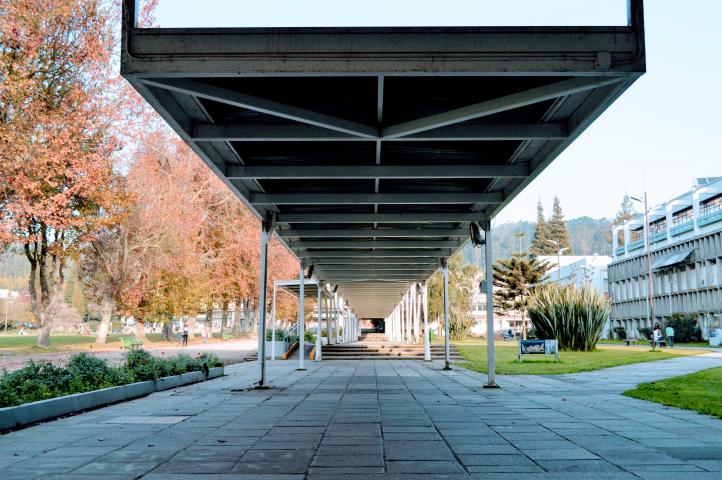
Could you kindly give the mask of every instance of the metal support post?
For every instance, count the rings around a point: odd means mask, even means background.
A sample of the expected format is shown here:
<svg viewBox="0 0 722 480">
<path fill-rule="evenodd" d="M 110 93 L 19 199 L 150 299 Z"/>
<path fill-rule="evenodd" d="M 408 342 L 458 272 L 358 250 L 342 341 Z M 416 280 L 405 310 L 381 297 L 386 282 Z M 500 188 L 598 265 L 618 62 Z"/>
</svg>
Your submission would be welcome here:
<svg viewBox="0 0 722 480">
<path fill-rule="evenodd" d="M 271 320 L 272 324 L 271 349 L 271 360 L 275 362 L 275 354 L 276 332 L 276 298 L 277 288 L 274 282 L 272 300 Z"/>
<path fill-rule="evenodd" d="M 320 282 L 317 286 L 317 327 L 315 361 L 322 361 L 322 290 Z"/>
<path fill-rule="evenodd" d="M 444 370 L 451 370 L 450 361 L 449 320 L 449 312 L 448 305 L 449 301 L 448 286 L 448 265 L 445 259 L 441 259 L 441 265 L 443 272 L 443 292 L 444 314 L 444 331 L 445 353 L 445 365 Z"/>
<path fill-rule="evenodd" d="M 484 388 L 499 388 L 495 381 L 495 358 L 494 335 L 494 309 L 493 286 L 493 269 L 492 246 L 492 231 L 490 221 L 486 221 L 482 226 L 485 233 L 485 272 L 487 315 L 487 354 L 488 370 L 487 375 L 488 381 Z"/>
<path fill-rule="evenodd" d="M 341 304 L 339 295 L 336 292 L 334 300 L 334 312 L 335 330 L 335 334 L 336 343 L 341 343 L 340 332 L 340 312 Z"/>
<path fill-rule="evenodd" d="M 412 343 L 412 321 L 411 298 L 411 292 L 412 291 L 408 290 L 405 296 L 406 323 L 406 339 L 407 343 Z"/>
<path fill-rule="evenodd" d="M 431 361 L 430 339 L 430 335 L 428 321 L 428 304 L 427 287 L 424 283 L 422 294 L 423 320 L 424 346 L 424 357 L 425 361 Z"/>
<path fill-rule="evenodd" d="M 330 315 L 330 297 L 327 292 L 324 299 L 325 316 L 326 324 L 326 330 L 327 342 L 330 346 L 331 342 L 331 338 Z"/>
<path fill-rule="evenodd" d="M 304 289 L 305 277 L 304 273 L 305 265 L 302 260 L 300 264 L 299 285 L 299 293 L 298 306 L 299 310 L 298 314 L 299 318 L 298 324 L 299 346 L 299 365 L 297 370 L 305 370 L 304 364 L 305 350 L 305 312 L 304 308 L 305 304 L 305 293 Z"/>
<path fill-rule="evenodd" d="M 260 277 L 259 308 L 258 334 L 260 339 L 258 356 L 260 365 L 260 378 L 257 384 L 258 388 L 266 388 L 266 369 L 265 346 L 266 322 L 266 294 L 267 272 L 267 264 L 268 242 L 275 226 L 275 219 L 273 215 L 269 215 L 266 220 L 262 222 L 261 243 Z"/>
</svg>

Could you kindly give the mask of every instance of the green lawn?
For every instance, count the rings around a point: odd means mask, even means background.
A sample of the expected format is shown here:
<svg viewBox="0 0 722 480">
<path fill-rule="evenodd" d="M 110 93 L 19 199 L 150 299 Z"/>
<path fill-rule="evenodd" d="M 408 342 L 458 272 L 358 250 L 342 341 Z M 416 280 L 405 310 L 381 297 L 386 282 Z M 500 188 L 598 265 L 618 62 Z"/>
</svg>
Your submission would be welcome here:
<svg viewBox="0 0 722 480">
<path fill-rule="evenodd" d="M 496 373 L 501 374 L 521 375 L 526 374 L 561 374 L 595 370 L 629 364 L 660 360 L 682 355 L 692 355 L 706 353 L 701 350 L 675 350 L 665 349 L 654 351 L 637 347 L 609 346 L 601 346 L 594 352 L 560 352 L 558 362 L 554 362 L 553 356 L 524 356 L 522 364 L 517 361 L 517 343 L 496 341 Z M 460 365 L 485 374 L 487 365 L 487 354 L 486 343 L 478 340 L 469 340 L 456 343 L 458 351 L 467 360 Z"/>
<path fill-rule="evenodd" d="M 717 367 L 696 373 L 641 385 L 623 394 L 627 396 L 693 411 L 722 418 L 722 367 Z"/>
<path fill-rule="evenodd" d="M 95 336 L 71 335 L 51 335 L 49 349 L 67 349 L 74 346 L 80 348 L 84 345 L 94 344 Z M 0 349 L 29 349 L 36 348 L 37 336 L 33 335 L 22 336 L 16 335 L 0 335 Z M 108 335 L 107 340 L 107 344 L 120 343 L 121 335 L 112 335 Z M 148 341 L 152 342 L 160 340 L 160 334 L 147 334 Z M 126 337 L 132 337 L 132 335 L 122 335 Z M 43 349 L 43 351 L 47 351 L 48 349 Z"/>
<path fill-rule="evenodd" d="M 703 342 L 685 342 L 683 343 L 679 342 L 675 342 L 675 346 L 686 347 L 706 347 L 717 348 L 710 346 L 709 342 Z M 620 340 L 611 340 L 603 339 L 599 341 L 599 345 L 625 345 L 624 341 Z M 638 340 L 636 345 L 642 345 L 645 341 Z"/>
</svg>

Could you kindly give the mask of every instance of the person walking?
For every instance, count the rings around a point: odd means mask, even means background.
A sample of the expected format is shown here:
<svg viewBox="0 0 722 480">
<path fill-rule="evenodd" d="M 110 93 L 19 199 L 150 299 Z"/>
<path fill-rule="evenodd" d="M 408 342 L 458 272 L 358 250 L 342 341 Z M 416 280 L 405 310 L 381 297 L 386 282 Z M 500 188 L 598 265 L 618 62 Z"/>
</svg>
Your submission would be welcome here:
<svg viewBox="0 0 722 480">
<path fill-rule="evenodd" d="M 662 338 L 661 329 L 658 323 L 655 322 L 653 330 L 653 335 L 652 335 L 655 348 L 660 346 L 661 338 Z"/>
<path fill-rule="evenodd" d="M 182 330 L 182 343 L 183 347 L 186 347 L 188 345 L 188 341 L 189 331 L 187 326 L 185 324 Z"/>
<path fill-rule="evenodd" d="M 202 333 L 203 342 L 204 344 L 208 343 L 209 334 L 207 325 L 204 325 Z"/>
<path fill-rule="evenodd" d="M 675 332 L 674 328 L 670 325 L 668 325 L 665 330 L 666 336 L 667 336 L 670 348 L 674 348 L 674 340 Z"/>
</svg>

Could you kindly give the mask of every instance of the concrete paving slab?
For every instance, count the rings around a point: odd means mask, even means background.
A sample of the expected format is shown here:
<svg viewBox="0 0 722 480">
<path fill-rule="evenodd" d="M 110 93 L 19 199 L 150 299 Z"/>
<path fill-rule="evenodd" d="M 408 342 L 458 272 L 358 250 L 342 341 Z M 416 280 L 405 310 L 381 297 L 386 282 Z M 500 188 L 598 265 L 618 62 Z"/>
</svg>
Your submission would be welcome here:
<svg viewBox="0 0 722 480">
<path fill-rule="evenodd" d="M 441 364 L 410 361 L 335 362 L 309 363 L 307 371 L 299 372 L 286 361 L 269 364 L 268 375 L 275 388 L 267 391 L 247 390 L 257 377 L 257 365 L 245 364 L 229 367 L 227 377 L 150 396 L 0 436 L 0 464 L 3 480 L 46 478 L 109 478 L 247 480 L 346 479 L 507 478 L 581 479 L 674 478 L 718 478 L 722 468 L 722 420 L 620 396 L 633 380 L 615 377 L 629 371 L 634 382 L 663 377 L 665 364 L 672 375 L 710 367 L 709 357 L 685 360 L 656 362 L 655 369 L 627 366 L 604 372 L 556 376 L 500 377 L 501 391 L 483 390 L 484 375 L 456 368 L 452 373 L 442 371 Z"/>
</svg>

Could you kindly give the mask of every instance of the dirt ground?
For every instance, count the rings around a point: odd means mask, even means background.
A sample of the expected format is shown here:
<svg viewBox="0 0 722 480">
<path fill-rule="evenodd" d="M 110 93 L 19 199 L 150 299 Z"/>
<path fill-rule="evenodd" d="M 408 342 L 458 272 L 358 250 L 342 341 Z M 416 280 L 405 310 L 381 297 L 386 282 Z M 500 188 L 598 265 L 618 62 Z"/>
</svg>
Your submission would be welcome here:
<svg viewBox="0 0 722 480">
<path fill-rule="evenodd" d="M 217 355 L 224 363 L 229 364 L 243 362 L 256 354 L 258 345 L 257 340 L 253 338 L 248 338 L 230 341 L 217 341 L 206 344 L 200 343 L 194 343 L 186 347 L 175 344 L 154 345 L 148 343 L 142 347 L 156 356 L 163 357 L 171 357 L 182 353 L 194 356 L 207 352 Z M 30 360 L 37 362 L 49 362 L 55 364 L 65 364 L 73 354 L 80 352 L 92 353 L 96 356 L 107 360 L 111 363 L 117 365 L 121 363 L 127 350 L 107 347 L 101 349 L 69 348 L 65 351 L 59 352 L 52 352 L 22 353 L 14 352 L 10 349 L 0 351 L 0 370 L 13 371 L 23 367 Z"/>
</svg>

